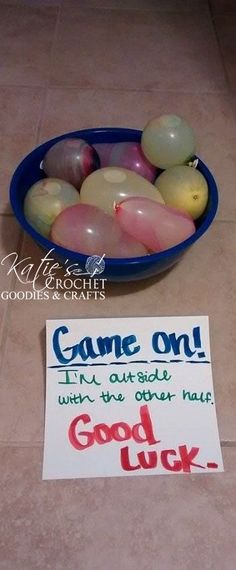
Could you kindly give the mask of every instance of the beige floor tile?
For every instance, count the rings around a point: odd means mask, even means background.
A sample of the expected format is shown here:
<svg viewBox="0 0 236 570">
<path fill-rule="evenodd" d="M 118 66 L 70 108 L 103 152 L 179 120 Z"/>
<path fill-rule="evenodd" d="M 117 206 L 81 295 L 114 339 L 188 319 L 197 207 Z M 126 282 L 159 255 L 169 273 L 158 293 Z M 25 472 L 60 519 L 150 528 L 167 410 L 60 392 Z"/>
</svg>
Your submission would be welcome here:
<svg viewBox="0 0 236 570">
<path fill-rule="evenodd" d="M 214 382 L 220 434 L 222 440 L 236 441 L 236 424 L 235 411 L 236 395 L 234 350 L 236 325 L 235 298 L 236 224 L 231 223 L 215 222 L 212 228 L 186 255 L 178 265 L 162 278 L 129 284 L 111 284 L 106 286 L 106 300 L 73 301 L 59 300 L 12 301 L 8 315 L 8 334 L 4 355 L 2 375 L 8 381 L 0 386 L 0 399 L 3 408 L 0 414 L 0 428 L 1 440 L 5 442 L 28 442 L 41 441 L 43 437 L 43 422 L 45 371 L 45 320 L 54 318 L 142 316 L 165 315 L 209 315 Z M 42 255 L 40 249 L 27 237 L 20 258 L 30 257 L 37 267 Z M 25 286 L 18 283 L 17 290 L 32 290 L 31 285 Z M 37 285 L 42 288 L 43 280 Z M 62 272 L 57 276 L 62 278 Z M 9 414 L 10 404 L 12 408 Z"/>
<path fill-rule="evenodd" d="M 106 126 L 124 126 L 143 129 L 149 119 L 163 113 L 174 113 L 185 117 L 192 126 L 196 134 L 197 142 L 197 153 L 209 167 L 215 178 L 219 189 L 220 201 L 218 215 L 220 219 L 236 220 L 235 182 L 236 154 L 235 150 L 236 146 L 235 114 L 230 96 L 223 94 L 186 94 L 167 92 L 135 92 L 104 90 L 57 89 L 49 89 L 40 136 L 40 141 L 44 141 L 57 135 L 82 128 L 86 128 Z"/>
<path fill-rule="evenodd" d="M 236 3 L 234 13 L 227 13 L 217 14 L 214 16 L 214 20 L 219 43 L 228 80 L 230 86 L 235 92 L 236 88 Z"/>
<path fill-rule="evenodd" d="M 21 233 L 19 228 L 16 226 L 15 221 L 12 216 L 6 216 L 0 215 L 0 363 L 1 361 L 2 337 L 6 336 L 3 334 L 4 330 L 6 312 L 8 304 L 8 293 L 14 285 L 14 276 L 9 272 L 11 265 L 11 258 L 3 259 L 12 252 L 16 252 L 20 242 L 19 242 Z"/>
<path fill-rule="evenodd" d="M 224 14 L 229 12 L 232 13 L 236 11 L 236 5 L 235 0 L 209 0 L 210 7 L 211 9 L 213 14 L 217 13 Z"/>
<path fill-rule="evenodd" d="M 208 10 L 208 5 L 207 0 L 188 0 L 188 3 L 184 0 L 87 0 L 85 5 L 84 0 L 62 0 L 62 5 L 67 8 L 70 7 L 77 8 L 79 12 L 83 8 L 88 8 L 117 9 L 150 10 L 169 12 L 170 11 L 176 12 L 183 11 Z"/>
<path fill-rule="evenodd" d="M 0 140 L 0 211 L 4 212 L 9 204 L 9 184 L 14 171 L 18 164 L 24 157 L 28 153 L 34 148 L 36 142 L 36 138 L 40 117 L 42 105 L 43 90 L 34 88 L 0 87 L 0 131 L 1 135 Z"/>
<path fill-rule="evenodd" d="M 0 0 L 0 213 L 10 211 L 8 200 L 9 180 L 18 162 L 40 141 L 71 130 L 97 126 L 128 126 L 142 129 L 149 118 L 164 112 L 183 114 L 197 132 L 198 153 L 211 169 L 219 186 L 220 202 L 218 221 L 172 271 L 161 277 L 136 284 L 106 284 L 106 300 L 72 301 L 0 301 L 0 476 L 2 492 L 0 504 L 0 570 L 111 570 L 132 570 L 235 570 L 236 548 L 235 540 L 236 428 L 235 409 L 236 395 L 234 354 L 236 322 L 235 310 L 236 224 L 221 220 L 236 220 L 235 183 L 235 104 L 228 91 L 228 84 L 235 92 L 235 1 L 229 0 L 150 0 Z M 216 405 L 221 440 L 232 444 L 222 449 L 226 473 L 183 477 L 146 477 L 42 482 L 42 446 L 44 427 L 45 367 L 45 319 L 50 318 L 174 315 L 209 314 L 210 332 Z M 32 286 L 22 284 L 7 273 L 8 265 L 1 266 L 1 259 L 12 251 L 19 250 L 22 235 L 19 226 L 11 215 L 0 216 L 0 291 L 32 291 Z M 20 258 L 29 256 L 37 268 L 43 253 L 26 236 Z M 49 83 L 56 88 L 49 89 L 40 135 L 37 135 L 43 102 L 44 89 Z M 62 8 L 52 65 L 50 56 L 61 4 Z M 209 16 L 209 2 L 214 21 Z M 218 46 L 214 25 L 220 42 Z"/>
<path fill-rule="evenodd" d="M 66 567 L 70 570 L 92 570 L 99 569 L 109 570 L 112 561 L 112 569 L 118 570 L 122 567 L 131 570 L 184 570 L 223 570 L 234 570 L 236 553 L 235 535 L 236 483 L 236 448 L 223 448 L 225 473 L 212 475 L 124 478 L 41 482 L 42 450 L 35 448 L 0 448 L 0 473 L 4 492 L 1 502 L 1 570 L 33 570 L 62 570 Z"/>
<path fill-rule="evenodd" d="M 47 80 L 50 61 L 50 52 L 52 44 L 57 15 L 57 10 L 52 7 L 48 8 L 34 4 L 26 6 L 17 4 L 16 5 L 0 4 L 0 49 L 1 53 L 0 70 L 0 85 L 32 85 L 43 86 Z"/>
<path fill-rule="evenodd" d="M 52 64 L 51 85 L 74 85 L 80 87 L 87 87 L 139 89 L 169 89 L 174 90 L 217 91 L 226 89 L 223 69 L 220 61 L 218 48 L 211 21 L 207 13 L 203 15 L 197 12 L 183 14 L 144 11 L 100 10 L 88 9 L 79 11 L 73 8 L 69 9 L 65 7 L 62 12 Z"/>
</svg>

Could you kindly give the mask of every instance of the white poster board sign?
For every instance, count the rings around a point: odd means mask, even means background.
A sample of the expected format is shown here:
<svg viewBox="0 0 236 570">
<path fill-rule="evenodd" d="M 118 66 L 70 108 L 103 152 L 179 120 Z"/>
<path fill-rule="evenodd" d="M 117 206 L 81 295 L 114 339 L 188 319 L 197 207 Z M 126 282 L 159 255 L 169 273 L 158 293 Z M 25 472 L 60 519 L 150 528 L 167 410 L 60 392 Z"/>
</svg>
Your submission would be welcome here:
<svg viewBox="0 0 236 570">
<path fill-rule="evenodd" d="M 182 317 L 119 318 L 52 320 L 47 321 L 47 360 L 45 434 L 43 479 L 87 478 L 91 477 L 210 473 L 223 471 L 223 466 L 217 424 L 211 365 L 208 318 L 204 316 Z"/>
</svg>

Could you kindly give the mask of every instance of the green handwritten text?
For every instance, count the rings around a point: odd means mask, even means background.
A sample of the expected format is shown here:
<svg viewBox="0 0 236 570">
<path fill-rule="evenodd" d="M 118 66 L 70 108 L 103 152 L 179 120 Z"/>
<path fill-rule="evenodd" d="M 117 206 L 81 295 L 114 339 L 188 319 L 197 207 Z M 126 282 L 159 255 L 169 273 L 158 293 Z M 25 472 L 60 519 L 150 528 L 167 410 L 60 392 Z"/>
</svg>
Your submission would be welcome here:
<svg viewBox="0 0 236 570">
<path fill-rule="evenodd" d="M 93 403 L 95 400 L 89 397 L 91 396 L 87 395 L 77 394 L 70 393 L 70 394 L 65 396 L 59 395 L 58 399 L 58 403 L 61 405 L 76 404 L 82 404 L 85 400 L 91 403 Z"/>
<path fill-rule="evenodd" d="M 198 393 L 196 392 L 192 392 L 184 390 L 182 396 L 183 396 L 183 400 L 192 401 L 197 401 L 203 403 L 207 403 L 211 402 L 212 404 L 211 397 L 212 399 L 211 392 L 205 392 L 207 393 L 202 392 Z"/>
<path fill-rule="evenodd" d="M 112 394 L 108 391 L 105 393 L 104 391 L 100 396 L 104 403 L 110 403 L 110 401 L 114 401 L 121 402 L 125 400 L 125 397 L 120 393 L 117 395 Z"/>
<path fill-rule="evenodd" d="M 81 384 L 79 385 L 86 384 L 94 384 L 98 386 L 102 385 L 101 384 L 96 378 L 95 374 L 93 374 L 91 378 L 86 377 L 83 373 L 78 372 L 77 370 L 66 369 L 64 370 L 58 370 L 58 372 L 62 373 L 64 376 L 64 381 L 58 381 L 58 384 Z"/>
<path fill-rule="evenodd" d="M 153 400 L 154 399 L 161 401 L 171 401 L 176 395 L 177 394 L 172 394 L 168 391 L 169 392 L 163 392 L 159 393 L 155 392 L 151 392 L 150 390 L 141 390 L 143 391 L 138 391 L 135 393 L 135 397 L 136 401 L 140 402 L 143 401 L 148 402 Z"/>
<path fill-rule="evenodd" d="M 136 383 L 134 382 L 143 383 L 149 383 L 166 381 L 167 382 L 171 380 L 171 375 L 169 375 L 167 370 L 159 371 L 158 368 L 155 368 L 154 372 L 148 374 L 148 372 L 139 371 L 136 373 L 128 372 L 124 372 L 120 374 L 118 373 L 113 373 L 109 376 L 109 380 L 111 384 L 120 383 Z"/>
</svg>

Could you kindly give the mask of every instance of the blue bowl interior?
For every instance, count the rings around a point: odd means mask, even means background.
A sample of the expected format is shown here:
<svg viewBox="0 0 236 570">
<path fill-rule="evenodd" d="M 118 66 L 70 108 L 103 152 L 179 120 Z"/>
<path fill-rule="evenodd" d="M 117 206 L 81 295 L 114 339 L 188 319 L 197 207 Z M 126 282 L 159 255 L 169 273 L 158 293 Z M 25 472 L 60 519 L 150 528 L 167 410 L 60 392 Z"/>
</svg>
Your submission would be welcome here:
<svg viewBox="0 0 236 570">
<path fill-rule="evenodd" d="M 70 132 L 50 140 L 44 143 L 32 151 L 18 166 L 12 178 L 10 189 L 10 200 L 13 211 L 21 226 L 45 252 L 54 249 L 53 256 L 64 264 L 66 259 L 78 263 L 83 270 L 88 256 L 71 251 L 56 245 L 36 232 L 27 222 L 24 215 L 24 198 L 29 188 L 38 180 L 45 177 L 40 165 L 49 148 L 62 139 L 70 137 L 77 137 L 86 140 L 89 144 L 108 143 L 131 141 L 140 142 L 142 131 L 133 129 L 119 128 L 97 128 Z M 195 234 L 183 242 L 168 250 L 143 257 L 122 259 L 105 258 L 105 270 L 102 276 L 112 280 L 124 281 L 140 279 L 154 275 L 163 271 L 175 264 L 187 249 L 192 245 L 205 233 L 215 217 L 218 205 L 218 194 L 216 184 L 212 175 L 206 165 L 199 158 L 198 169 L 207 180 L 209 191 L 208 204 L 202 216 L 197 220 Z"/>
</svg>

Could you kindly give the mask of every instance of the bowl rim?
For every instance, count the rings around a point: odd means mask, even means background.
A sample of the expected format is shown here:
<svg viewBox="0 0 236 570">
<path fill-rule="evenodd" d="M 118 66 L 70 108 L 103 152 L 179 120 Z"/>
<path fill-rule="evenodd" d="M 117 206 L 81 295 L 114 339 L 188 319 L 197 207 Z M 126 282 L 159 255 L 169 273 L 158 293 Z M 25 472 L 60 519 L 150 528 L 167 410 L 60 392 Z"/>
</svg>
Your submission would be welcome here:
<svg viewBox="0 0 236 570">
<path fill-rule="evenodd" d="M 53 138 L 42 143 L 25 156 L 18 166 L 13 174 L 10 184 L 10 201 L 12 209 L 18 221 L 24 230 L 40 245 L 47 250 L 54 250 L 57 254 L 63 258 L 67 258 L 85 264 L 87 259 L 92 255 L 77 252 L 62 247 L 54 243 L 37 232 L 26 220 L 19 206 L 18 194 L 17 190 L 22 175 L 31 158 L 47 147 L 46 153 L 49 148 L 61 140 L 68 138 L 84 138 L 92 136 L 108 134 L 112 139 L 116 134 L 120 138 L 122 134 L 131 137 L 123 142 L 140 142 L 143 130 L 120 127 L 99 127 L 68 132 Z M 218 207 L 218 192 L 216 183 L 210 171 L 204 162 L 196 155 L 192 158 L 198 160 L 197 169 L 202 173 L 206 180 L 210 189 L 211 201 L 211 207 L 205 218 L 193 235 L 180 243 L 164 251 L 151 253 L 144 256 L 125 258 L 119 258 L 105 257 L 105 263 L 115 267 L 122 265 L 148 264 L 166 260 L 170 257 L 179 255 L 183 251 L 195 243 L 208 229 L 215 217 Z M 89 142 L 89 144 L 103 144 L 105 140 L 96 142 Z M 122 139 L 117 141 L 122 143 Z"/>
</svg>

